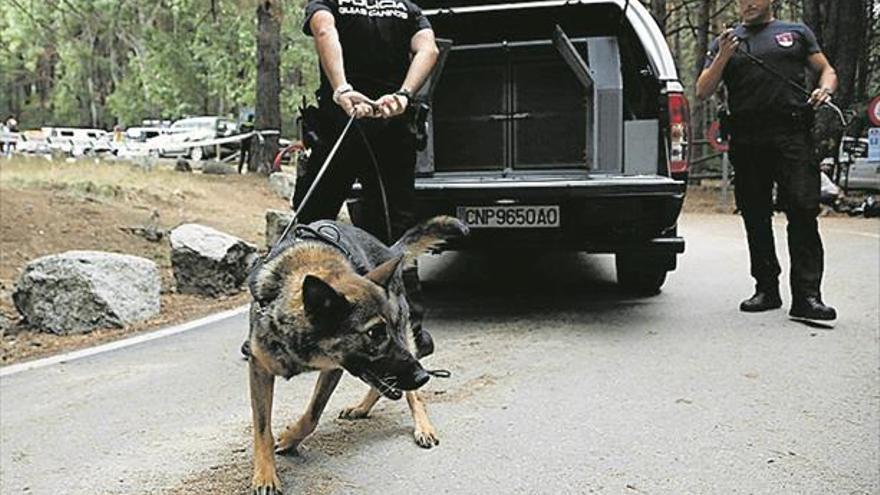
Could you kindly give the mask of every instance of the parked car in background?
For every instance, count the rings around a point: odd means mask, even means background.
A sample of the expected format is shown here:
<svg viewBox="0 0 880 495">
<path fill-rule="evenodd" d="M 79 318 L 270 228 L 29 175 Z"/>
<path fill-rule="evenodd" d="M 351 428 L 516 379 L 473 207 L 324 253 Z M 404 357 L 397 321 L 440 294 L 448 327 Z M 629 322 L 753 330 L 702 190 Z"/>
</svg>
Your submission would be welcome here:
<svg viewBox="0 0 880 495">
<path fill-rule="evenodd" d="M 143 143 L 161 135 L 165 135 L 170 133 L 169 129 L 164 127 L 129 127 L 124 134 L 125 141 L 130 142 Z"/>
<path fill-rule="evenodd" d="M 45 127 L 41 129 L 46 136 L 50 151 L 59 152 L 73 156 L 82 156 L 87 154 L 112 153 L 113 147 L 111 143 L 112 137 L 108 132 L 101 129 L 89 128 L 59 127 Z"/>
<path fill-rule="evenodd" d="M 175 121 L 169 128 L 169 132 L 173 137 L 168 140 L 168 146 L 157 150 L 160 157 L 186 157 L 197 161 L 215 156 L 217 152 L 217 146 L 190 147 L 185 144 L 189 142 L 203 141 L 230 136 L 236 133 L 236 125 L 234 121 L 225 117 L 211 116 L 202 116 L 198 117 L 189 117 Z M 238 151 L 238 143 L 221 145 L 220 149 L 221 157 Z"/>
<path fill-rule="evenodd" d="M 20 134 L 20 138 L 16 149 L 19 153 L 40 154 L 47 154 L 51 153 L 51 150 L 46 133 L 42 130 L 25 130 Z"/>
<path fill-rule="evenodd" d="M 839 184 L 849 190 L 865 190 L 876 191 L 880 190 L 880 162 L 868 162 L 868 138 L 854 138 L 846 136 L 842 138 L 839 149 L 838 160 L 843 167 Z"/>
</svg>

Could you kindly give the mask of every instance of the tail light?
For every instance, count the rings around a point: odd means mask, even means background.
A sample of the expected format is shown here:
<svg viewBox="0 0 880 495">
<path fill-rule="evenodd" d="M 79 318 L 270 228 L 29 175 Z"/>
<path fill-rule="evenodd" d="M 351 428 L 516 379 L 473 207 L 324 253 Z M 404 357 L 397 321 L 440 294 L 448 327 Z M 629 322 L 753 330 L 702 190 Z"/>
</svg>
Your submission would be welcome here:
<svg viewBox="0 0 880 495">
<path fill-rule="evenodd" d="M 689 165 L 689 156 L 688 139 L 690 132 L 690 118 L 688 102 L 684 94 L 680 93 L 669 93 L 668 98 L 669 134 L 670 139 L 669 148 L 669 166 L 671 174 L 682 174 L 687 172 Z"/>
</svg>

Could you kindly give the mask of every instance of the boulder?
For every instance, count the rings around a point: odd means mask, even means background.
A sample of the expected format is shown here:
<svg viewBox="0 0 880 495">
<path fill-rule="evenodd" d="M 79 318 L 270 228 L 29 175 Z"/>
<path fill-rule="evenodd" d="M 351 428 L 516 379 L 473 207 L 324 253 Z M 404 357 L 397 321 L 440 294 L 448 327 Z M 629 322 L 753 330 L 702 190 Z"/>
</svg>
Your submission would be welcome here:
<svg viewBox="0 0 880 495">
<path fill-rule="evenodd" d="M 183 158 L 178 158 L 175 163 L 175 170 L 181 172 L 192 172 L 192 167 L 189 161 Z"/>
<path fill-rule="evenodd" d="M 12 327 L 12 322 L 2 313 L 0 313 L 0 338 L 6 335 L 8 330 Z"/>
<path fill-rule="evenodd" d="M 257 257 L 257 247 L 243 240 L 209 227 L 197 224 L 183 224 L 172 230 L 169 236 L 172 250 L 171 261 L 178 292 L 216 297 L 215 296 L 238 293 L 246 279 L 250 267 Z"/>
<path fill-rule="evenodd" d="M 295 186 L 296 180 L 295 174 L 280 172 L 274 172 L 269 177 L 269 184 L 270 188 L 274 193 L 283 198 L 289 200 L 293 192 Z"/>
<path fill-rule="evenodd" d="M 276 210 L 272 209 L 267 211 L 265 215 L 266 221 L 266 231 L 265 231 L 267 247 L 271 248 L 277 241 L 293 218 L 293 212 L 289 210 Z"/>
<path fill-rule="evenodd" d="M 92 251 L 70 251 L 61 254 L 46 256 L 33 261 L 27 265 L 16 285 L 13 298 L 16 307 L 28 324 L 37 329 L 58 334 L 83 333 L 97 328 L 120 327 L 157 315 L 160 309 L 160 294 L 161 284 L 159 270 L 153 261 L 129 255 Z"/>
<path fill-rule="evenodd" d="M 238 173 L 236 166 L 220 162 L 211 161 L 205 162 L 202 166 L 202 174 L 219 175 L 232 175 Z"/>
</svg>

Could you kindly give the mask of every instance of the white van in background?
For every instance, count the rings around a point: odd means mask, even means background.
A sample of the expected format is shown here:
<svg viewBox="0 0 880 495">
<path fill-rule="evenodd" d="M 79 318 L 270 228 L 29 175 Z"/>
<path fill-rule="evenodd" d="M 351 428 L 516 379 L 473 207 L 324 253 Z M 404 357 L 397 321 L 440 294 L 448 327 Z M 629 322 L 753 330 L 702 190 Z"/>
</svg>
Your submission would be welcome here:
<svg viewBox="0 0 880 495">
<path fill-rule="evenodd" d="M 111 135 L 103 129 L 63 127 L 44 127 L 42 129 L 51 151 L 64 153 L 75 157 L 112 151 Z"/>
</svg>

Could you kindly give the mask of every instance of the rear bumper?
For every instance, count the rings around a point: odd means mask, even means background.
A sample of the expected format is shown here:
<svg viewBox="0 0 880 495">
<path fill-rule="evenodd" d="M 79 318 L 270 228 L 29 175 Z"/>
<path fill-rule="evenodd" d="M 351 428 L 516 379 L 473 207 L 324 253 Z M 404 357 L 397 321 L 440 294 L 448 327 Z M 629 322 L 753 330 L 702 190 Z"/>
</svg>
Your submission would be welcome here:
<svg viewBox="0 0 880 495">
<path fill-rule="evenodd" d="M 677 254 L 684 251 L 685 241 L 676 235 L 676 226 L 687 187 L 684 182 L 658 176 L 595 176 L 588 178 L 552 179 L 530 178 L 504 179 L 484 179 L 461 177 L 421 178 L 416 180 L 416 208 L 419 219 L 439 215 L 456 215 L 458 206 L 490 206 L 502 204 L 531 205 L 558 205 L 560 209 L 560 226 L 556 228 L 473 229 L 468 237 L 450 242 L 447 250 L 511 249 L 571 250 L 598 253 L 611 253 L 633 251 L 661 254 Z"/>
</svg>

